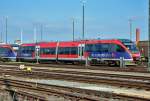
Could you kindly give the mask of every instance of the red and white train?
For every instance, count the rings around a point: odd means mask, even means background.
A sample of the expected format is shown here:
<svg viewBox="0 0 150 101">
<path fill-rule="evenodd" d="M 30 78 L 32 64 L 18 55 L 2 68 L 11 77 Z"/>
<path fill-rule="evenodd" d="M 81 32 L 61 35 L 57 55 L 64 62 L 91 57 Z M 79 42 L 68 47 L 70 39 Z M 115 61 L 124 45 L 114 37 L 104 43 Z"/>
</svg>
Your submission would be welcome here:
<svg viewBox="0 0 150 101">
<path fill-rule="evenodd" d="M 112 39 L 110 40 L 93 40 L 75 41 L 57 42 L 44 42 L 34 43 L 22 44 L 19 49 L 17 56 L 17 61 L 35 61 L 38 59 L 39 62 L 46 61 L 53 61 L 60 62 L 58 61 L 65 62 L 70 62 L 74 63 L 81 62 L 85 62 L 85 61 L 88 56 L 89 61 L 92 63 L 93 61 L 97 63 L 106 62 L 104 63 L 113 64 L 118 64 L 121 56 L 122 57 L 123 57 L 125 61 L 129 61 L 132 62 L 134 57 L 135 58 L 137 59 L 140 58 L 140 54 L 135 45 L 136 44 L 129 44 L 135 47 L 134 49 L 135 50 L 131 50 L 121 41 L 117 39 Z M 135 52 L 133 53 L 132 51 L 133 51 Z"/>
</svg>

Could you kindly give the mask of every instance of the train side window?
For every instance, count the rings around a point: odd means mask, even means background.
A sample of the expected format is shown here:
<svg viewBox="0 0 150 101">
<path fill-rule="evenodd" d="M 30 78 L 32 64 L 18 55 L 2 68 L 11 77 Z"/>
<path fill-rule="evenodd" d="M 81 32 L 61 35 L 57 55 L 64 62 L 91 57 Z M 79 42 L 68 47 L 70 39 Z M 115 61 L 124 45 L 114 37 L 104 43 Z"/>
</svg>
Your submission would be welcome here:
<svg viewBox="0 0 150 101">
<path fill-rule="evenodd" d="M 68 47 L 61 47 L 60 49 L 59 47 L 58 54 L 70 54 L 70 48 Z"/>
<path fill-rule="evenodd" d="M 44 54 L 44 49 L 42 47 L 40 50 L 40 54 Z"/>
<path fill-rule="evenodd" d="M 50 54 L 50 49 L 48 48 L 43 49 L 45 50 L 44 53 L 46 54 Z"/>
<path fill-rule="evenodd" d="M 55 48 L 45 48 L 44 50 L 44 54 L 53 54 L 51 55 L 55 54 Z"/>
<path fill-rule="evenodd" d="M 12 51 L 8 48 L 0 48 L 0 53 L 10 52 Z"/>
<path fill-rule="evenodd" d="M 29 46 L 27 47 L 21 47 L 20 50 L 21 52 L 26 53 L 34 52 L 35 51 L 35 47 L 33 46 Z"/>
<path fill-rule="evenodd" d="M 70 54 L 70 48 L 68 47 L 63 48 L 65 49 L 64 55 L 65 54 Z"/>
<path fill-rule="evenodd" d="M 73 55 L 78 54 L 78 48 L 76 47 L 71 47 L 70 54 L 75 54 Z"/>
<path fill-rule="evenodd" d="M 67 49 L 68 48 L 64 47 L 62 49 L 62 54 L 67 54 Z"/>
<path fill-rule="evenodd" d="M 63 54 L 63 49 L 64 48 L 60 47 L 58 49 L 58 54 Z"/>
<path fill-rule="evenodd" d="M 58 54 L 67 54 L 65 55 L 70 54 L 78 54 L 78 48 L 76 47 L 62 47 L 64 48 L 59 48 Z"/>
<path fill-rule="evenodd" d="M 21 50 L 22 53 L 27 53 L 26 48 L 27 47 L 22 47 Z"/>
<path fill-rule="evenodd" d="M 92 52 L 93 50 L 93 46 L 95 45 L 91 44 L 87 44 L 86 46 L 85 44 L 85 51 L 88 52 Z"/>
<path fill-rule="evenodd" d="M 56 52 L 56 48 L 51 48 L 51 54 L 53 54 L 53 56 Z"/>
<path fill-rule="evenodd" d="M 125 51 L 121 46 L 117 45 L 116 46 L 116 51 L 119 52 L 125 52 Z"/>
<path fill-rule="evenodd" d="M 115 52 L 116 50 L 116 45 L 114 44 L 110 44 L 109 52 Z"/>
<path fill-rule="evenodd" d="M 100 52 L 101 50 L 101 44 L 96 44 L 94 45 L 93 46 L 93 51 L 96 52 Z"/>
<path fill-rule="evenodd" d="M 58 54 L 61 54 L 61 48 L 59 46 L 58 50 Z"/>
<path fill-rule="evenodd" d="M 109 44 L 101 44 L 101 52 L 108 52 L 109 50 Z"/>
</svg>

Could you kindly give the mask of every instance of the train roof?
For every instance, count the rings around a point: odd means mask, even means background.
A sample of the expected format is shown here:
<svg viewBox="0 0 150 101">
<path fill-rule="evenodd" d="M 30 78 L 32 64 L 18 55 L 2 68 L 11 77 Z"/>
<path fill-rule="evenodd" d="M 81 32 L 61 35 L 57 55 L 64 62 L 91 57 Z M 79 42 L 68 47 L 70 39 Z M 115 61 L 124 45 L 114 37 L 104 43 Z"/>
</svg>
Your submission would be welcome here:
<svg viewBox="0 0 150 101">
<path fill-rule="evenodd" d="M 67 42 L 59 42 L 59 47 L 76 47 L 82 42 L 78 41 L 67 41 L 69 42 L 65 41 Z"/>
<path fill-rule="evenodd" d="M 131 40 L 127 39 L 117 39 L 124 43 L 133 43 Z"/>
<path fill-rule="evenodd" d="M 87 44 L 93 44 L 104 43 L 108 44 L 107 43 L 111 44 L 111 43 L 115 44 L 120 45 L 125 49 L 127 50 L 127 48 L 123 45 L 121 41 L 117 39 L 112 39 L 108 40 L 88 40 L 84 43 Z"/>
<path fill-rule="evenodd" d="M 18 44 L 10 44 L 10 46 L 14 47 L 18 47 L 20 45 Z"/>
<path fill-rule="evenodd" d="M 72 41 L 60 41 L 59 44 L 60 47 L 69 47 L 78 46 L 80 44 L 85 44 L 83 43 L 87 44 L 90 43 L 88 44 L 92 43 L 90 44 L 95 43 L 117 43 L 115 44 L 123 42 L 121 43 L 129 43 L 133 42 L 128 39 L 93 39 L 91 40 L 86 40 Z M 42 47 L 48 47 L 46 46 L 52 47 L 56 47 L 57 45 L 57 41 L 55 42 L 43 42 L 33 43 L 29 43 L 21 44 L 21 46 L 31 46 L 40 45 Z"/>
<path fill-rule="evenodd" d="M 24 44 L 19 45 L 21 46 L 35 46 L 37 44 L 33 43 L 26 43 Z"/>
<path fill-rule="evenodd" d="M 12 50 L 14 49 L 8 44 L 0 44 L 0 48 L 8 48 Z"/>
<path fill-rule="evenodd" d="M 0 44 L 0 47 L 12 47 L 8 44 Z"/>
<path fill-rule="evenodd" d="M 95 43 L 119 43 L 121 42 L 117 39 L 109 39 L 111 40 L 105 39 L 107 40 L 86 40 L 85 42 L 86 44 Z"/>
<path fill-rule="evenodd" d="M 57 46 L 57 42 L 40 42 L 36 45 L 39 45 L 41 47 L 56 47 Z"/>
</svg>

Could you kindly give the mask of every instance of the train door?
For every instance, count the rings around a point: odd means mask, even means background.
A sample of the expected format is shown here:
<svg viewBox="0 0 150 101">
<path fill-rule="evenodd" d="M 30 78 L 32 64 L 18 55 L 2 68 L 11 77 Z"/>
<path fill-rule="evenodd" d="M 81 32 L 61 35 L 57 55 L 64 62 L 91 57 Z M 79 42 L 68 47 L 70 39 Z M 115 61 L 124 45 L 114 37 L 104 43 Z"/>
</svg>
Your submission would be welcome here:
<svg viewBox="0 0 150 101">
<path fill-rule="evenodd" d="M 59 42 L 57 42 L 55 54 L 56 54 L 56 64 L 58 61 L 58 56 L 59 52 L 58 54 L 59 48 Z"/>
<path fill-rule="evenodd" d="M 79 44 L 78 49 L 78 58 L 82 61 L 84 61 L 85 60 L 84 55 L 85 44 Z"/>
<path fill-rule="evenodd" d="M 41 46 L 37 45 L 35 47 L 35 58 L 37 63 L 39 63 L 40 55 L 40 47 Z"/>
</svg>

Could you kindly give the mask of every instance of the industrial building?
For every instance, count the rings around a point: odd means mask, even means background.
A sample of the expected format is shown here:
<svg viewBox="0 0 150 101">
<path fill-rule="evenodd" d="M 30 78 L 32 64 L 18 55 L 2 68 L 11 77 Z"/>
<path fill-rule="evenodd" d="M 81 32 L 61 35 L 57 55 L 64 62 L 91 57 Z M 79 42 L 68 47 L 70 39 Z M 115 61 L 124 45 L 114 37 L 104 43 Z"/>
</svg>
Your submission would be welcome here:
<svg viewBox="0 0 150 101">
<path fill-rule="evenodd" d="M 146 57 L 144 58 L 148 59 L 148 41 L 139 41 L 137 45 L 141 53 L 141 56 Z"/>
</svg>

